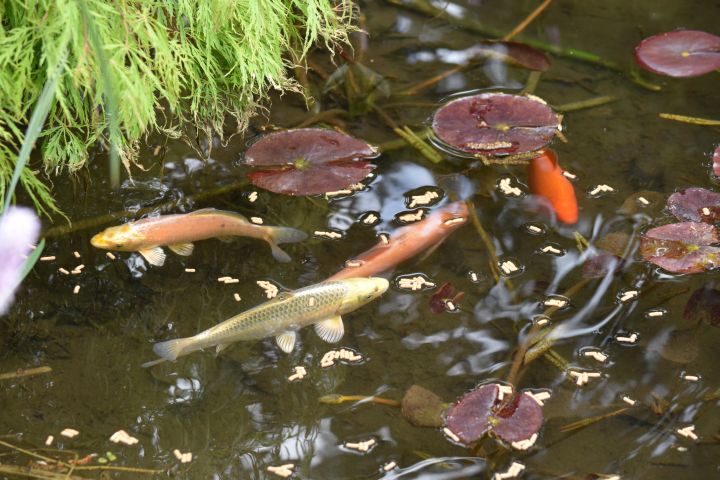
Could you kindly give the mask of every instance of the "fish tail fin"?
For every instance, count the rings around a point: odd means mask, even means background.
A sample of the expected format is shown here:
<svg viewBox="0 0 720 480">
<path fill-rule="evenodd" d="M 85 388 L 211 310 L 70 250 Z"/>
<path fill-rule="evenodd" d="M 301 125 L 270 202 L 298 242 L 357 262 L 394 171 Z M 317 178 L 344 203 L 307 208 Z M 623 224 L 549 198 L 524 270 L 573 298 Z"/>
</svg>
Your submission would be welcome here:
<svg viewBox="0 0 720 480">
<path fill-rule="evenodd" d="M 304 232 L 294 228 L 288 227 L 272 227 L 272 229 L 270 232 L 270 237 L 272 241 L 277 244 L 288 243 L 294 243 L 302 241 L 306 239 L 308 235 Z"/>
<path fill-rule="evenodd" d="M 299 242 L 307 238 L 307 234 L 306 233 L 291 227 L 272 227 L 268 235 L 267 240 L 272 250 L 273 257 L 278 261 L 286 263 L 291 261 L 291 257 L 283 250 L 277 244 L 286 243 L 292 243 Z"/>
<path fill-rule="evenodd" d="M 153 347 L 153 351 L 161 358 L 168 361 L 174 361 L 180 356 L 190 352 L 185 350 L 193 340 L 193 337 L 188 337 L 186 338 L 175 339 L 156 343 Z"/>
</svg>

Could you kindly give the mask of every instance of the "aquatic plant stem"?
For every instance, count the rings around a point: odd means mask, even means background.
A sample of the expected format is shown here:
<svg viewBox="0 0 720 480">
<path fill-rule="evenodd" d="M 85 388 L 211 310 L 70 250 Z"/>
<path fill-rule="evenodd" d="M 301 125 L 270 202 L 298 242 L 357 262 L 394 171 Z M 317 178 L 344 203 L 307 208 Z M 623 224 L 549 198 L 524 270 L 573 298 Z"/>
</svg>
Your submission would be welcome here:
<svg viewBox="0 0 720 480">
<path fill-rule="evenodd" d="M 533 95 L 541 79 L 542 75 L 542 71 L 531 71 L 529 75 L 528 74 L 528 79 L 525 86 L 520 94 L 527 95 Z"/>
<path fill-rule="evenodd" d="M 491 38 L 499 38 L 503 36 L 504 32 L 491 28 L 472 18 L 467 16 L 454 17 L 447 14 L 444 9 L 437 7 L 427 0 L 385 0 L 395 6 L 433 17 L 441 17 L 450 23 L 472 32 Z M 624 71 L 617 63 L 607 60 L 595 54 L 586 51 L 570 48 L 565 48 L 530 39 L 526 39 L 521 42 L 538 49 L 569 59 L 601 66 L 614 71 Z"/>
<path fill-rule="evenodd" d="M 605 414 L 591 417 L 574 422 L 561 426 L 559 430 L 564 433 L 574 431 L 591 425 L 598 422 L 621 414 L 627 411 L 633 407 L 624 407 Z"/>
<path fill-rule="evenodd" d="M 357 401 L 379 404 L 394 407 L 401 407 L 401 402 L 394 400 L 376 396 L 352 395 L 330 394 L 329 395 L 325 395 L 319 398 L 319 403 L 332 404 L 341 404 L 347 402 L 359 402 Z"/>
<path fill-rule="evenodd" d="M 495 248 L 488 234 L 482 225 L 476 212 L 474 204 L 472 201 L 467 201 L 468 208 L 472 222 L 481 239 L 487 248 L 489 259 L 489 267 L 494 279 L 497 284 L 500 280 L 500 273 L 498 264 L 499 262 Z M 506 279 L 507 284 L 511 282 Z"/>
<path fill-rule="evenodd" d="M 0 375 L 0 381 L 4 380 L 8 380 L 21 378 L 25 377 L 34 376 L 46 373 L 52 372 L 52 368 L 48 366 L 44 366 L 40 367 L 24 369 L 21 368 L 14 372 L 5 373 Z"/>
<path fill-rule="evenodd" d="M 525 30 L 529 24 L 537 18 L 550 4 L 553 0 L 544 0 L 542 4 L 540 5 L 532 12 L 521 22 L 507 34 L 501 38 L 502 41 L 508 41 L 512 40 L 515 36 Z"/>
<path fill-rule="evenodd" d="M 612 95 L 608 95 L 606 96 L 601 96 L 595 97 L 585 100 L 554 106 L 553 107 L 554 110 L 561 113 L 565 113 L 575 111 L 592 108 L 614 102 L 620 100 L 620 98 Z"/>
<path fill-rule="evenodd" d="M 720 126 L 720 120 L 702 118 L 700 117 L 695 117 L 676 114 L 664 113 L 660 113 L 657 115 L 661 118 L 669 120 L 696 125 L 707 126 Z"/>
<path fill-rule="evenodd" d="M 507 383 L 514 385 L 519 381 L 521 368 L 528 365 L 532 360 L 526 362 L 526 354 L 530 348 L 536 344 L 541 339 L 545 337 L 553 331 L 552 327 L 547 328 L 538 336 L 543 327 L 535 322 L 528 332 L 525 339 L 519 346 L 515 352 L 509 373 L 506 378 Z M 564 296 L 570 298 L 582 289 L 590 280 L 586 278 L 583 278 L 563 293 Z M 544 315 L 548 316 L 558 310 L 558 307 L 551 306 L 545 310 Z M 545 354 L 545 351 L 551 348 L 554 342 L 549 340 L 543 351 L 538 353 L 533 359 L 537 358 L 541 353 Z M 552 359 L 550 363 L 555 363 Z"/>
</svg>

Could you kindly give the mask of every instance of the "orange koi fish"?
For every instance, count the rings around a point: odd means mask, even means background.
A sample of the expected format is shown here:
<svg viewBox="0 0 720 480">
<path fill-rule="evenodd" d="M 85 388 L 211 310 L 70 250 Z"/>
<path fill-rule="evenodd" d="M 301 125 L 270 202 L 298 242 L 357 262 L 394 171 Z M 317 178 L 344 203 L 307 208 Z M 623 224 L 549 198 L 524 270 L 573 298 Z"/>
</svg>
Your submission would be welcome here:
<svg viewBox="0 0 720 480">
<path fill-rule="evenodd" d="M 556 153 L 550 149 L 540 150 L 540 155 L 531 159 L 528 168 L 529 189 L 531 193 L 545 198 L 549 201 L 557 215 L 558 220 L 567 224 L 575 224 L 578 219 L 578 207 L 573 185 L 563 174 L 558 162 Z"/>
<path fill-rule="evenodd" d="M 352 262 L 355 266 L 349 266 L 331 276 L 328 280 L 338 280 L 356 277 L 369 277 L 390 270 L 400 263 L 430 248 L 436 248 L 453 232 L 467 222 L 468 216 L 468 208 L 466 202 L 455 202 L 434 211 L 425 219 L 398 229 L 390 238 L 387 243 L 381 241 L 374 247 L 355 258 Z"/>
<path fill-rule="evenodd" d="M 289 262 L 291 257 L 278 246 L 279 243 L 300 242 L 308 236 L 295 228 L 258 225 L 252 223 L 238 213 L 207 208 L 186 214 L 167 215 L 145 218 L 119 226 L 110 227 L 92 237 L 91 244 L 96 248 L 128 252 L 137 251 L 153 266 L 163 266 L 166 256 L 161 247 L 166 246 L 179 255 L 188 256 L 192 254 L 194 241 L 215 238 L 221 239 L 236 236 L 243 236 L 263 240 L 269 244 L 276 261 Z"/>
</svg>

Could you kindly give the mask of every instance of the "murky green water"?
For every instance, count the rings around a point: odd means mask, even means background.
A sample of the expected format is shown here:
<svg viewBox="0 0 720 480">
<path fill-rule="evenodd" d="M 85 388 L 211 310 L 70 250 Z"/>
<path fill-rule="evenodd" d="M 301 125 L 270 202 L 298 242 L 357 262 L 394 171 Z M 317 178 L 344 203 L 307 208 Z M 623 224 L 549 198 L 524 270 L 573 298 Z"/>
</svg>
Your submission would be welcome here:
<svg viewBox="0 0 720 480">
<path fill-rule="evenodd" d="M 331 228 L 345 232 L 342 240 L 313 239 L 287 248 L 294 262 L 277 264 L 264 243 L 245 239 L 230 243 L 201 241 L 190 258 L 171 255 L 163 268 L 148 268 L 137 254 L 119 254 L 115 262 L 89 245 L 89 238 L 105 224 L 50 238 L 45 254 L 58 259 L 39 264 L 25 284 L 10 315 L 2 319 L 0 373 L 47 364 L 52 373 L 1 383 L 2 439 L 25 448 L 42 448 L 48 434 L 56 437 L 51 447 L 80 454 L 114 452 L 116 466 L 166 470 L 179 478 L 271 478 L 266 466 L 294 463 L 296 478 L 486 478 L 516 460 L 527 466 L 524 478 L 593 478 L 592 473 L 651 479 L 712 478 L 718 474 L 718 401 L 703 401 L 703 395 L 718 391 L 719 330 L 705 325 L 696 332 L 698 357 L 686 365 L 666 360 L 659 353 L 672 329 L 687 327 L 681 315 L 693 290 L 716 282 L 714 273 L 673 278 L 638 260 L 609 280 L 593 280 L 571 298 L 571 307 L 551 317 L 567 327 L 554 349 L 574 367 L 600 371 L 603 376 L 580 388 L 544 359 L 531 363 L 517 387 L 553 390 L 544 410 L 545 422 L 536 445 L 526 452 L 505 451 L 487 442 L 487 458 L 470 456 L 467 450 L 448 441 L 440 430 L 413 428 L 395 408 L 364 403 L 322 405 L 318 397 L 329 393 L 377 395 L 399 400 L 411 384 L 424 385 L 450 402 L 479 383 L 506 378 L 520 331 L 526 331 L 545 294 L 564 292 L 581 281 L 581 266 L 571 228 L 550 226 L 546 236 L 530 236 L 521 225 L 544 218 L 523 201 L 503 197 L 492 188 L 500 174 L 526 183 L 524 167 L 471 169 L 464 159 L 432 165 L 411 148 L 392 149 L 377 159 L 377 176 L 365 190 L 339 200 L 282 197 L 262 191 L 254 204 L 246 198 L 253 188 L 242 183 L 244 171 L 237 163 L 249 139 L 267 123 L 290 128 L 308 117 L 302 99 L 287 95 L 273 104 L 268 121 L 257 119 L 249 136 L 216 146 L 205 163 L 184 143 L 159 139 L 163 167 L 134 172 L 135 183 L 126 182 L 118 193 L 109 189 L 102 159 L 78 182 L 55 181 L 63 210 L 76 222 L 125 209 L 129 220 L 137 210 L 177 200 L 179 212 L 208 207 L 234 210 L 309 232 Z M 620 73 L 570 60 L 553 58 L 553 68 L 543 76 L 536 93 L 555 106 L 604 94 L 621 97 L 614 103 L 565 115 L 566 143 L 554 142 L 564 168 L 576 174 L 581 217 L 576 229 L 589 240 L 615 230 L 634 234 L 667 218 L 662 209 L 666 195 L 686 186 L 716 187 L 709 173 L 709 156 L 719 137 L 717 130 L 657 119 L 659 111 L 717 118 L 720 102 L 716 74 L 685 80 L 651 79 L 664 87 L 657 93 L 642 88 Z M 153 358 L 152 345 L 157 340 L 193 334 L 264 300 L 256 280 L 268 280 L 292 289 L 318 282 L 342 268 L 344 260 L 373 246 L 378 232 L 393 232 L 395 214 L 405 209 L 405 192 L 434 184 L 471 199 L 500 256 L 516 259 L 526 269 L 508 285 L 496 285 L 489 272 L 487 251 L 472 224 L 457 231 L 430 257 L 401 264 L 392 275 L 422 272 L 438 284 L 449 282 L 465 293 L 456 313 L 432 314 L 428 306 L 430 292 L 409 293 L 392 288 L 381 299 L 346 317 L 346 334 L 340 345 L 362 352 L 365 362 L 320 369 L 319 360 L 331 348 L 306 328 L 294 353 L 283 355 L 271 340 L 237 345 L 225 354 L 199 353 L 147 371 L 138 365 Z M 557 2 L 522 35 L 590 51 L 629 67 L 632 48 L 642 37 L 681 26 L 717 33 L 720 6 L 711 2 Z M 361 5 L 370 39 L 363 63 L 386 76 L 397 91 L 450 68 L 455 57 L 479 38 L 442 18 L 431 18 L 378 1 Z M 511 91 L 523 87 L 527 71 L 484 66 L 448 78 L 422 96 L 378 101 L 398 124 L 419 129 L 426 125 L 434 102 L 459 91 L 493 87 Z M 474 19 L 501 31 L 509 31 L 537 2 L 472 1 L 443 4 L 461 18 Z M 397 138 L 375 114 L 340 119 L 347 131 L 378 145 Z M 617 213 L 625 198 L 640 190 L 658 191 L 657 202 L 633 215 Z M 561 432 L 561 426 L 626 407 L 622 395 L 638 400 L 638 406 L 574 432 Z M 119 447 L 108 440 L 119 428 L 138 438 L 138 445 Z M 604 365 L 580 355 L 581 347 L 595 346 L 610 356 Z M 364 455 L 346 448 L 342 444 L 373 438 L 378 444 Z M 600 182 L 611 185 L 617 192 L 595 200 L 585 193 Z M 30 458 L 2 448 L 2 464 L 26 465 Z M 358 217 L 366 211 L 380 212 L 383 221 L 373 228 L 359 224 Z M 631 287 L 640 290 L 638 301 L 619 306 L 616 294 Z M 555 242 L 568 252 L 560 258 L 536 253 L 547 242 Z M 694 423 L 699 440 L 693 443 L 673 431 Z M 310 374 L 299 383 L 286 381 L 296 365 L 304 365 Z M 652 306 L 668 309 L 666 317 L 649 319 L 643 314 Z M 193 452 L 193 462 L 180 465 L 172 451 Z M 614 338 L 637 333 L 639 342 L 624 346 Z M 81 274 L 66 276 L 56 270 L 85 264 Z M 656 415 L 649 406 L 659 401 L 675 408 Z M 82 432 L 73 440 L 58 436 L 68 426 Z M 147 478 L 146 474 L 114 472 L 112 478 Z M 241 279 L 238 284 L 224 285 L 215 279 L 226 275 Z M 100 478 L 100 471 L 77 471 L 79 478 Z M 338 108 L 327 96 L 315 108 Z M 155 144 L 147 146 L 143 156 L 149 166 Z M 384 474 L 380 469 L 391 460 L 399 467 Z M 701 376 L 696 383 L 681 379 L 684 373 Z M 222 185 L 235 187 L 215 196 L 211 193 Z M 470 270 L 479 273 L 478 284 L 467 278 Z"/>
</svg>

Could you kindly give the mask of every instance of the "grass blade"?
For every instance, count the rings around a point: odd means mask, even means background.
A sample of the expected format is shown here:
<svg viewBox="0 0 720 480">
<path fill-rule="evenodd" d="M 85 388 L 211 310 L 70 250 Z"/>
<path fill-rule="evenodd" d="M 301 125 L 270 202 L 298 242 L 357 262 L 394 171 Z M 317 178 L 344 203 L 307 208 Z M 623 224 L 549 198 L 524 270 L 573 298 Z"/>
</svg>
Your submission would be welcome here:
<svg viewBox="0 0 720 480">
<path fill-rule="evenodd" d="M 37 140 L 41 133 L 46 120 L 53 103 L 55 90 L 58 80 L 61 76 L 67 52 L 67 41 L 62 47 L 60 51 L 62 52 L 58 59 L 56 64 L 52 70 L 52 74 L 47 79 L 31 115 L 29 123 L 20 149 L 11 180 L 7 188 L 4 202 L 2 212 L 7 211 L 23 169 L 26 165 Z"/>
<path fill-rule="evenodd" d="M 45 244 L 45 240 L 44 238 L 40 240 L 37 246 L 28 257 L 24 263 L 21 271 L 20 278 L 20 282 L 22 282 L 32 269 L 39 259 L 44 249 Z"/>
<path fill-rule="evenodd" d="M 89 11 L 85 0 L 78 0 L 80 11 L 86 24 L 89 38 L 92 48 L 97 56 L 100 72 L 104 86 L 105 106 L 104 111 L 109 124 L 110 170 L 110 178 L 112 186 L 116 187 L 119 185 L 120 169 L 120 160 L 118 148 L 121 142 L 119 120 L 118 104 L 113 85 L 113 81 L 108 68 L 108 59 L 97 31 L 95 21 Z"/>
</svg>

